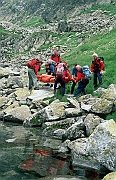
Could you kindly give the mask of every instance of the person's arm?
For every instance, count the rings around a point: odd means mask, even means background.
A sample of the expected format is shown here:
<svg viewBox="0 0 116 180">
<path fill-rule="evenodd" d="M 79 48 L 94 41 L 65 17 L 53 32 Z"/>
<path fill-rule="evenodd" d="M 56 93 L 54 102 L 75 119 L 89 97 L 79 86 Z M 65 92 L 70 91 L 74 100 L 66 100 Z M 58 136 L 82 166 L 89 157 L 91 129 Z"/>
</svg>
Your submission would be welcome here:
<svg viewBox="0 0 116 180">
<path fill-rule="evenodd" d="M 65 76 L 65 80 L 70 81 L 70 75 L 69 71 L 66 71 L 64 75 Z"/>
<path fill-rule="evenodd" d="M 101 75 L 104 68 L 104 63 L 101 59 L 100 64 L 100 66 L 99 71 L 100 69 L 100 73 Z"/>
<path fill-rule="evenodd" d="M 34 65 L 34 71 L 36 75 L 37 75 L 40 70 L 40 65 Z"/>
<path fill-rule="evenodd" d="M 46 68 L 46 73 L 48 76 L 48 68 Z"/>
<path fill-rule="evenodd" d="M 94 72 L 94 63 L 91 63 L 90 67 L 90 71 L 93 72 Z"/>
<path fill-rule="evenodd" d="M 73 67 L 72 70 L 72 78 L 74 78 L 74 73 L 75 75 L 74 69 Z"/>
<path fill-rule="evenodd" d="M 75 82 L 79 82 L 82 78 L 82 74 L 83 73 L 79 72 L 78 71 L 77 76 L 75 79 Z"/>
<path fill-rule="evenodd" d="M 50 68 L 51 74 L 52 76 L 54 73 L 54 66 L 51 64 L 49 68 Z"/>
</svg>

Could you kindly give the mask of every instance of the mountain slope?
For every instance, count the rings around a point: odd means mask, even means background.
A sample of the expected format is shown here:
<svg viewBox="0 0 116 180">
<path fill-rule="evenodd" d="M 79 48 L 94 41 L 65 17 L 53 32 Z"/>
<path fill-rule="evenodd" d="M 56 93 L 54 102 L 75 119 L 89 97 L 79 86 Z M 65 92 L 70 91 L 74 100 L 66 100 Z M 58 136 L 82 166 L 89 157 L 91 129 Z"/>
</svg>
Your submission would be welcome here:
<svg viewBox="0 0 116 180">
<path fill-rule="evenodd" d="M 1 6 L 0 7 L 1 17 L 2 17 L 6 20 L 8 20 L 16 23 L 17 22 L 19 23 L 20 21 L 27 22 L 25 21 L 29 19 L 27 18 L 32 18 L 37 16 L 41 16 L 41 19 L 46 22 L 49 22 L 58 20 L 62 19 L 66 19 L 70 17 L 73 17 L 78 14 L 82 11 L 87 9 L 97 4 L 112 4 L 116 2 L 116 0 L 101 0 L 103 1 L 95 0 L 65 0 L 67 1 L 61 0 L 32 0 L 34 1 L 28 0 L 5 0 L 1 0 L 0 4 Z"/>
</svg>

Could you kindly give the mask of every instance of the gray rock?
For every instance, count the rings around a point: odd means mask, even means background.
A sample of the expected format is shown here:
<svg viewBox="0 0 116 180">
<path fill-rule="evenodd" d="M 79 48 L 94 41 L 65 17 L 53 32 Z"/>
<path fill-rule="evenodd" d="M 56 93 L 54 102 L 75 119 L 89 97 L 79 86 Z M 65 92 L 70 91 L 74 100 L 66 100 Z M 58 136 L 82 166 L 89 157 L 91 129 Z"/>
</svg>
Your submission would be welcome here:
<svg viewBox="0 0 116 180">
<path fill-rule="evenodd" d="M 24 120 L 30 116 L 31 116 L 31 113 L 29 107 L 25 105 L 21 105 L 23 106 L 13 108 L 5 111 L 4 120 L 15 122 L 23 123 Z"/>
<path fill-rule="evenodd" d="M 107 168 L 112 171 L 116 171 L 116 124 L 114 120 L 112 119 L 100 124 L 99 124 L 91 135 L 89 136 L 87 146 L 87 150 L 92 157 L 93 157 L 99 162 Z"/>
</svg>

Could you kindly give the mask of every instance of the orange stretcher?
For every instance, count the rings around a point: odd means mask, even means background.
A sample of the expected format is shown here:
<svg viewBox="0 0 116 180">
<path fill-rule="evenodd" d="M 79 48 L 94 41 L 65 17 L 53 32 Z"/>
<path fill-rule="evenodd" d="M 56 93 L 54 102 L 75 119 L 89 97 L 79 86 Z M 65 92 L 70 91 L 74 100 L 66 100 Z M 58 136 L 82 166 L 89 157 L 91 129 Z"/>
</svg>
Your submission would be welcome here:
<svg viewBox="0 0 116 180">
<path fill-rule="evenodd" d="M 42 82 L 46 83 L 51 82 L 49 83 L 54 83 L 55 79 L 55 77 L 51 75 L 43 74 L 39 74 L 41 75 L 37 75 L 37 79 Z M 68 83 L 69 81 L 73 81 L 73 79 L 72 78 L 68 79 L 66 77 L 65 82 Z"/>
<path fill-rule="evenodd" d="M 43 83 L 53 82 L 54 84 L 55 78 L 55 77 L 51 75 L 43 74 L 39 74 L 41 75 L 37 75 L 37 79 L 40 81 L 45 82 Z"/>
</svg>

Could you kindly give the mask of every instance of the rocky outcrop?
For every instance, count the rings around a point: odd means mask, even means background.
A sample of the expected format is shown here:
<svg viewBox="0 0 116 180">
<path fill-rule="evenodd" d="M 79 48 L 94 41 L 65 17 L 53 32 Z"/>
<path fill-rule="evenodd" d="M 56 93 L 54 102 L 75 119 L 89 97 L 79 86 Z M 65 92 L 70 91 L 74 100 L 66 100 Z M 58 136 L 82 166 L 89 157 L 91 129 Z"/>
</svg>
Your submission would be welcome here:
<svg viewBox="0 0 116 180">
<path fill-rule="evenodd" d="M 45 86 L 38 81 L 39 90 L 34 90 L 31 95 L 23 79 L 28 79 L 27 74 L 24 69 L 19 72 L 18 77 L 17 85 L 14 80 L 18 73 L 12 71 L 12 73 L 7 71 L 7 78 L 3 71 L 1 78 L 0 96 L 0 120 L 18 123 L 20 123 L 25 126 L 37 126 L 41 127 L 43 137 L 44 136 L 49 136 L 54 137 L 62 141 L 58 148 L 58 152 L 68 153 L 70 148 L 70 150 L 73 156 L 73 162 L 74 166 L 77 166 L 77 161 L 79 166 L 85 166 L 91 169 L 93 167 L 96 169 L 101 170 L 101 166 L 106 168 L 111 171 L 115 171 L 116 163 L 115 156 L 116 135 L 115 128 L 116 124 L 114 120 L 106 120 L 106 116 L 110 113 L 114 112 L 116 108 L 116 85 L 112 84 L 106 89 L 102 88 L 98 88 L 94 93 L 101 94 L 101 97 L 91 96 L 93 95 L 89 94 L 82 96 L 77 99 L 68 95 L 67 98 L 67 102 L 61 102 L 57 99 L 53 100 L 51 103 L 49 98 L 54 97 L 53 88 Z M 19 87 L 21 83 L 24 87 Z M 87 163 L 90 161 L 92 163 Z M 15 139 L 12 140 L 15 142 Z"/>
<path fill-rule="evenodd" d="M 100 4 L 104 5 L 111 4 L 115 7 L 115 1 L 108 0 L 106 1 L 102 0 L 102 1 L 97 0 L 93 2 L 89 0 L 85 2 L 86 1 L 71 1 L 67 2 L 61 0 L 60 2 L 56 1 L 54 3 L 50 0 L 46 2 L 42 1 L 34 1 L 34 3 L 28 2 L 17 2 L 17 4 L 13 1 L 8 4 L 4 1 L 1 2 L 1 27 L 6 31 L 10 32 L 10 36 L 6 36 L 3 33 L 1 40 L 1 51 L 0 56 L 3 63 L 10 61 L 17 66 L 21 63 L 17 63 L 16 60 L 25 64 L 27 60 L 31 58 L 40 57 L 44 61 L 49 58 L 49 56 L 52 52 L 53 47 L 51 47 L 51 43 L 54 47 L 54 43 L 61 41 L 57 37 L 57 32 L 60 32 L 62 37 L 64 32 L 75 32 L 75 38 L 77 39 L 77 43 L 80 44 L 86 39 L 98 33 L 108 32 L 116 27 L 116 20 L 115 16 L 111 15 L 110 11 L 104 11 L 98 10 L 87 13 L 79 14 L 92 7 L 92 5 Z M 27 23 L 35 18 L 39 20 L 37 21 L 42 21 L 43 24 L 35 24 L 30 27 L 23 27 L 20 20 Z M 58 48 L 62 54 L 66 52 L 70 50 L 70 48 L 59 46 Z M 27 6 L 26 13 L 28 10 L 28 17 L 25 17 L 24 11 Z M 72 35 L 67 37 L 67 41 L 72 39 Z M 18 9 L 18 15 L 16 10 L 14 13 L 14 8 Z M 42 46 L 47 47 L 41 51 Z M 12 8 L 9 9 L 10 3 Z M 53 33 L 56 34 L 56 37 L 54 37 Z M 48 49 L 48 45 L 50 46 Z M 13 2 L 13 7 L 12 5 Z"/>
<path fill-rule="evenodd" d="M 105 180 L 111 180 L 109 179 L 115 180 L 116 178 L 116 172 L 113 172 L 108 174 L 102 179 Z"/>
<path fill-rule="evenodd" d="M 49 1 L 41 0 L 39 2 L 36 0 L 33 3 L 28 1 L 26 2 L 21 1 L 17 1 L 17 4 L 15 1 L 11 1 L 8 3 L 5 1 L 1 1 L 1 11 L 2 15 L 6 20 L 5 15 L 11 21 L 15 21 L 19 22 L 21 18 L 23 21 L 24 22 L 31 18 L 31 15 L 34 19 L 34 17 L 41 16 L 41 19 L 45 21 L 46 22 L 50 22 L 55 20 L 64 19 L 64 18 L 66 19 L 69 17 L 75 16 L 75 14 L 80 13 L 80 12 L 92 7 L 92 5 L 100 4 L 105 5 L 111 4 L 115 3 L 115 0 L 111 1 L 112 0 L 101 0 L 103 1 L 97 0 L 93 0 L 95 1 L 89 0 L 84 1 L 78 0 L 74 0 L 62 1 L 64 0 L 57 1 L 57 0 L 53 2 L 54 1 L 48 0 Z M 25 10 L 28 14 L 28 19 L 25 15 Z"/>
<path fill-rule="evenodd" d="M 90 156 L 94 157 L 98 162 L 102 162 L 102 163 L 104 166 L 112 171 L 116 171 L 116 123 L 111 118 L 111 120 L 101 123 L 97 126 L 93 133 L 89 136 L 87 146 L 87 150 Z"/>
</svg>

